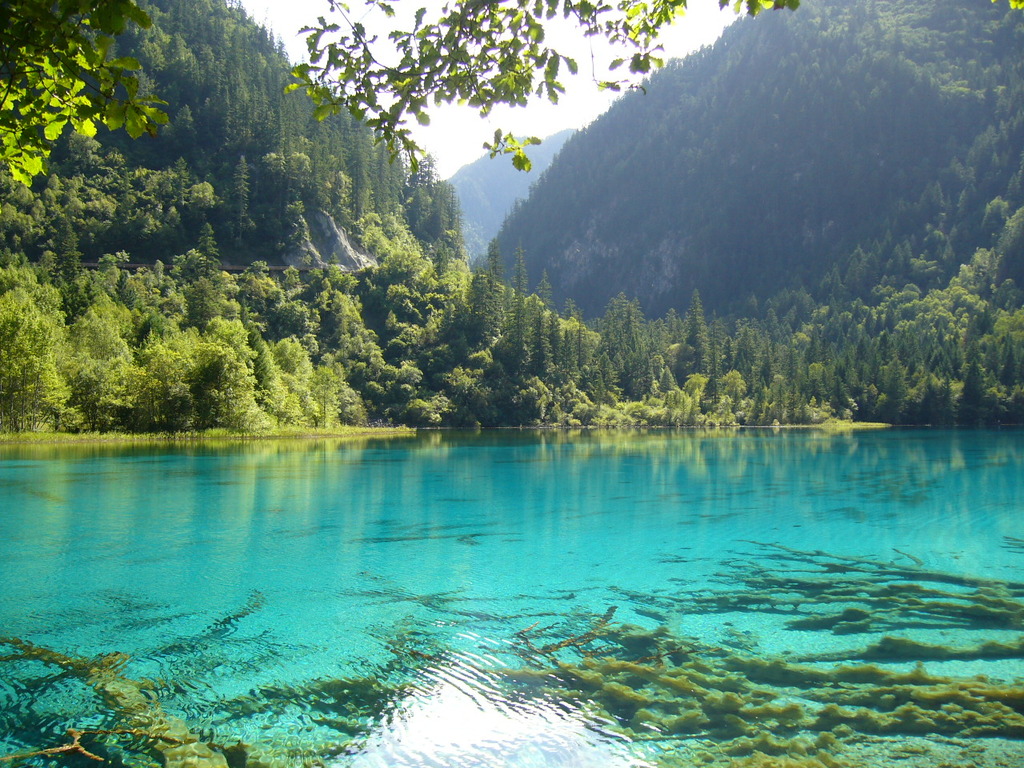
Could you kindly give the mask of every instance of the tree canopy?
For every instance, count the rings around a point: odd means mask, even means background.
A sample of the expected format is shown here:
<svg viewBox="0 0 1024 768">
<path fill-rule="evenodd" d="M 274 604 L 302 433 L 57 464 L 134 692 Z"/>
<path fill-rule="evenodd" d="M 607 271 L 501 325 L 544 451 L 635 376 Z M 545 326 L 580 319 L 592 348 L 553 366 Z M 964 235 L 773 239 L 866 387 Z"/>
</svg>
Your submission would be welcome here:
<svg viewBox="0 0 1024 768">
<path fill-rule="evenodd" d="M 277 266 L 359 258 L 359 222 L 364 216 L 399 214 L 428 247 L 457 251 L 457 201 L 424 162 L 414 179 L 403 162 L 390 162 L 384 146 L 374 146 L 372 132 L 346 113 L 316 121 L 312 102 L 303 93 L 283 94 L 292 66 L 271 33 L 250 19 L 240 5 L 218 0 L 140 0 L 151 26 L 130 25 L 117 39 L 118 56 L 136 59 L 141 90 L 161 94 L 171 120 L 156 139 L 132 140 L 128 132 L 102 129 L 92 138 L 68 129 L 54 143 L 46 174 L 35 179 L 30 190 L 0 173 L 0 248 L 24 252 L 31 261 L 46 260 L 47 252 L 60 253 L 69 265 L 77 259 L 94 264 L 109 254 L 126 253 L 132 263 L 171 262 L 191 249 L 211 254 L 210 240 L 225 263 L 244 265 L 261 260 Z M 340 227 L 355 244 L 346 246 L 336 228 Z"/>
<path fill-rule="evenodd" d="M 130 73 L 140 68 L 136 59 L 116 56 L 113 39 L 133 23 L 146 28 L 151 23 L 145 12 L 132 0 L 15 0 L 0 7 L 0 76 L 3 88 L 0 94 L 0 157 L 16 179 L 27 184 L 32 177 L 42 172 L 52 144 L 68 126 L 89 137 L 95 134 L 98 123 L 115 129 L 123 127 L 135 138 L 167 121 L 167 116 L 156 106 L 160 101 L 139 93 L 139 79 Z"/>
</svg>

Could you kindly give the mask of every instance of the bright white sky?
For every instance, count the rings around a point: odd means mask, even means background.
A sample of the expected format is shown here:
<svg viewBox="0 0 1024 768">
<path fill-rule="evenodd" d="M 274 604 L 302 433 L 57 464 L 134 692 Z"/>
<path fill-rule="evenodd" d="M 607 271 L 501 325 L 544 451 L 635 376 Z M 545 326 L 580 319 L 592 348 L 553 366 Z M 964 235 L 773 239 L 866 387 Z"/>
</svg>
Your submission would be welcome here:
<svg viewBox="0 0 1024 768">
<path fill-rule="evenodd" d="M 595 76 L 590 61 L 606 62 L 622 54 L 610 53 L 597 42 L 584 40 L 571 29 L 555 30 L 556 48 L 579 61 L 581 74 L 566 82 L 566 91 L 556 106 L 540 98 L 525 107 L 498 107 L 486 118 L 481 118 L 475 110 L 458 106 L 432 107 L 430 126 L 414 125 L 414 136 L 435 158 L 439 174 L 446 179 L 464 165 L 478 159 L 484 152 L 481 144 L 491 140 L 497 127 L 521 136 L 532 135 L 545 137 L 567 128 L 580 128 L 588 124 L 610 106 L 616 94 L 598 89 L 594 79 L 607 79 L 607 74 L 599 69 Z M 315 22 L 318 16 L 329 14 L 329 0 L 241 0 L 254 20 L 269 26 L 283 41 L 292 59 L 297 62 L 304 58 L 306 51 L 304 40 L 296 31 Z M 662 40 L 666 58 L 681 57 L 715 41 L 727 25 L 737 17 L 729 11 L 719 11 L 717 0 L 690 0 L 686 16 L 664 34 Z M 431 0 L 399 0 L 396 5 L 403 4 L 413 9 L 431 4 Z M 360 0 L 349 0 L 355 16 Z M 506 157 L 496 162 L 511 162 Z"/>
</svg>

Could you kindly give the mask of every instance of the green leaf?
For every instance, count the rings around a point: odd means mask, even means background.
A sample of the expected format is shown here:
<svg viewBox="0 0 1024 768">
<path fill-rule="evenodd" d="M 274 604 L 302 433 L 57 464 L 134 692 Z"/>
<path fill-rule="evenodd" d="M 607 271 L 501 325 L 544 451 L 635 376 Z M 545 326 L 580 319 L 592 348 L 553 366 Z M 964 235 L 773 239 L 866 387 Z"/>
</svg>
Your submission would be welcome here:
<svg viewBox="0 0 1024 768">
<path fill-rule="evenodd" d="M 651 67 L 651 57 L 647 54 L 636 53 L 631 57 L 630 66 L 630 71 L 634 73 L 646 73 L 650 71 Z"/>
<path fill-rule="evenodd" d="M 25 171 L 20 165 L 14 164 L 14 161 L 11 161 L 8 167 L 8 169 L 15 180 L 27 187 L 31 186 L 33 175 Z"/>
<path fill-rule="evenodd" d="M 152 22 L 147 13 L 140 8 L 134 3 L 128 3 L 125 12 L 126 17 L 139 26 L 144 29 L 148 29 L 152 26 Z"/>
<path fill-rule="evenodd" d="M 67 123 L 67 120 L 61 120 L 48 123 L 44 128 L 44 136 L 49 141 L 54 141 L 59 137 Z"/>
<path fill-rule="evenodd" d="M 21 169 L 30 176 L 40 175 L 44 168 L 44 163 L 42 155 L 31 153 L 23 157 L 21 164 Z"/>
<path fill-rule="evenodd" d="M 115 69 L 134 70 L 142 68 L 138 60 L 132 57 L 120 57 L 109 62 L 108 61 L 108 66 Z"/>
<path fill-rule="evenodd" d="M 169 116 L 162 110 L 158 108 L 150 106 L 140 107 L 142 112 L 152 123 L 164 125 L 169 123 Z M 159 103 L 163 104 L 164 102 L 160 101 Z"/>
<path fill-rule="evenodd" d="M 313 116 L 317 121 L 322 121 L 332 114 L 334 111 L 334 105 L 330 103 L 321 103 L 314 109 Z"/>
<path fill-rule="evenodd" d="M 105 114 L 105 121 L 108 127 L 112 130 L 118 130 L 124 125 L 125 119 L 125 104 L 117 101 L 108 103 Z"/>
<path fill-rule="evenodd" d="M 129 135 L 134 139 L 138 138 L 147 130 L 147 121 L 139 114 L 138 110 L 129 106 L 125 112 L 125 128 Z"/>
<path fill-rule="evenodd" d="M 529 172 L 532 168 L 532 162 L 523 150 L 519 149 L 514 154 L 512 159 L 513 167 L 520 171 Z"/>
</svg>

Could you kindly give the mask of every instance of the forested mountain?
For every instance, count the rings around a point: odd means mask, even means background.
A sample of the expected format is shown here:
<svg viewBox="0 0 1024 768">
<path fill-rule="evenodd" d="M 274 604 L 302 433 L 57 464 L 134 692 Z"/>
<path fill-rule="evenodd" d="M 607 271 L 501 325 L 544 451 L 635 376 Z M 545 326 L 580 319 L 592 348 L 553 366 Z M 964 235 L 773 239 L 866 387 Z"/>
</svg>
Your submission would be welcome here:
<svg viewBox="0 0 1024 768">
<path fill-rule="evenodd" d="M 782 289 L 806 288 L 816 300 L 866 298 L 879 282 L 925 289 L 945 284 L 978 248 L 995 247 L 1005 222 L 1024 202 L 1021 188 L 1024 135 L 1024 23 L 1019 12 L 982 0 L 950 3 L 927 0 L 817 0 L 792 13 L 768 13 L 730 26 L 718 43 L 653 75 L 642 92 L 626 93 L 606 114 L 571 138 L 524 203 L 507 220 L 498 239 L 508 261 L 520 246 L 535 281 L 546 269 L 558 301 L 570 297 L 589 315 L 597 315 L 620 290 L 640 300 L 646 311 L 685 310 L 696 287 L 709 310 L 744 313 Z M 1021 277 L 1024 266 L 1020 250 L 1009 249 L 1001 262 L 1004 276 Z"/>
<path fill-rule="evenodd" d="M 529 156 L 532 163 L 532 170 L 526 173 L 516 170 L 505 158 L 491 158 L 486 155 L 460 169 L 449 179 L 458 194 L 463 217 L 462 226 L 466 248 L 471 260 L 481 257 L 486 253 L 488 243 L 497 235 L 506 216 L 516 201 L 527 197 L 530 187 L 550 164 L 561 147 L 574 131 L 569 129 L 545 138 L 539 146 L 532 147 Z"/>
<path fill-rule="evenodd" d="M 150 8 L 156 24 L 118 43 L 145 64 L 145 86 L 166 98 L 173 125 L 156 138 L 67 135 L 55 151 L 50 175 L 28 189 L 0 173 L 0 432 L 48 429 L 177 433 L 221 428 L 249 433 L 382 421 L 420 426 L 770 425 L 844 419 L 940 425 L 1024 424 L 1024 207 L 1022 203 L 1020 83 L 1020 17 L 978 4 L 850 3 L 769 16 L 766 38 L 758 20 L 660 79 L 692 82 L 686 99 L 652 86 L 567 143 L 518 216 L 534 211 L 524 234 L 554 238 L 588 221 L 588 238 L 621 234 L 637 246 L 625 260 L 552 264 L 551 280 L 517 248 L 505 253 L 493 242 L 484 263 L 471 271 L 463 255 L 454 192 L 425 162 L 415 175 L 374 148 L 368 131 L 342 115 L 319 122 L 303 97 L 282 95 L 288 68 L 274 40 L 225 0 L 158 0 Z M 685 245 L 725 237 L 735 250 L 706 252 L 703 261 L 671 261 L 669 249 L 645 256 L 645 239 L 670 247 L 685 223 Z M 674 308 L 656 315 L 621 290 L 644 284 L 660 263 Z M 354 272 L 316 262 L 345 231 L 374 262 Z M 797 119 L 765 134 L 766 106 L 768 89 L 803 107 Z M 650 197 L 648 187 L 668 191 L 667 167 L 705 185 L 697 198 Z M 800 40 L 833 30 L 828 65 L 804 65 Z M 578 304 L 554 297 L 588 274 L 587 321 Z M 692 137 L 669 154 L 645 155 L 660 135 L 681 131 Z M 974 53 L 948 80 L 935 79 L 950 50 Z M 829 138 L 829 153 L 811 141 L 818 133 L 875 149 L 870 161 Z M 888 38 L 900 55 L 874 54 L 857 40 Z M 595 218 L 581 202 L 595 191 L 614 204 Z M 711 126 L 689 119 L 698 106 L 722 120 Z M 833 93 L 819 82 L 853 67 L 859 61 Z M 861 121 L 848 126 L 846 102 L 861 105 Z M 268 269 L 296 255 L 308 268 Z M 763 57 L 765 49 L 787 61 L 784 73 Z M 611 163 L 598 152 L 600 137 L 620 160 Z M 627 142 L 621 133 L 636 118 L 643 120 Z M 906 15 L 924 32 L 893 25 Z M 700 90 L 727 79 L 735 90 Z M 655 121 L 660 102 L 671 118 Z"/>
<path fill-rule="evenodd" d="M 458 255 L 458 209 L 452 188 L 438 182 L 428 162 L 415 176 L 373 144 L 371 132 L 346 114 L 316 119 L 312 103 L 301 93 L 284 94 L 291 66 L 269 31 L 252 22 L 238 4 L 217 0 L 150 0 L 145 6 L 154 23 L 150 29 L 132 27 L 118 39 L 118 54 L 135 57 L 142 65 L 141 86 L 165 101 L 170 124 L 156 136 L 131 140 L 121 132 L 66 136 L 54 151 L 49 178 L 38 179 L 31 192 L 5 178 L 0 181 L 0 248 L 38 259 L 48 252 L 64 257 L 77 252 L 86 262 L 96 262 L 105 254 L 124 254 L 130 262 L 166 262 L 201 243 L 214 244 L 225 262 L 244 266 L 260 259 L 270 264 L 338 262 L 352 269 L 369 263 L 373 256 L 359 245 L 360 223 L 366 216 L 398 216 L 430 247 Z"/>
</svg>

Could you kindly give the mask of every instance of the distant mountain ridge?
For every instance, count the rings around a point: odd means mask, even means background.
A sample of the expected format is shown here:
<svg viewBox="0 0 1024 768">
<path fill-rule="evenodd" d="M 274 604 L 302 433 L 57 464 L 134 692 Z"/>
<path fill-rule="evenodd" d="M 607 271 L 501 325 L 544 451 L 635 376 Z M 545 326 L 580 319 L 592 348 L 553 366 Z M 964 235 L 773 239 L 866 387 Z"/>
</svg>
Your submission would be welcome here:
<svg viewBox="0 0 1024 768">
<path fill-rule="evenodd" d="M 460 169 L 448 180 L 456 189 L 462 207 L 463 221 L 463 234 L 467 251 L 471 259 L 483 257 L 489 243 L 497 234 L 506 216 L 516 201 L 528 196 L 530 187 L 550 164 L 563 145 L 575 131 L 569 128 L 545 138 L 540 145 L 530 148 L 529 155 L 533 165 L 531 172 L 525 173 L 517 170 L 505 159 L 484 156 Z"/>
<path fill-rule="evenodd" d="M 570 297 L 589 315 L 598 314 L 619 291 L 640 299 L 647 313 L 686 309 L 694 289 L 699 289 L 709 309 L 745 309 L 783 289 L 803 287 L 825 300 L 830 293 L 857 296 L 889 277 L 896 286 L 917 280 L 925 289 L 952 275 L 977 247 L 991 247 L 1002 222 L 986 218 L 994 201 L 1020 206 L 1024 128 L 1024 14 L 988 2 L 955 4 L 916 0 L 823 0 L 791 12 L 765 14 L 730 26 L 718 43 L 651 76 L 644 93 L 627 93 L 604 115 L 571 138 L 524 202 L 517 205 L 500 232 L 499 243 L 508 265 L 522 247 L 532 285 L 547 270 L 558 302 Z"/>
</svg>

